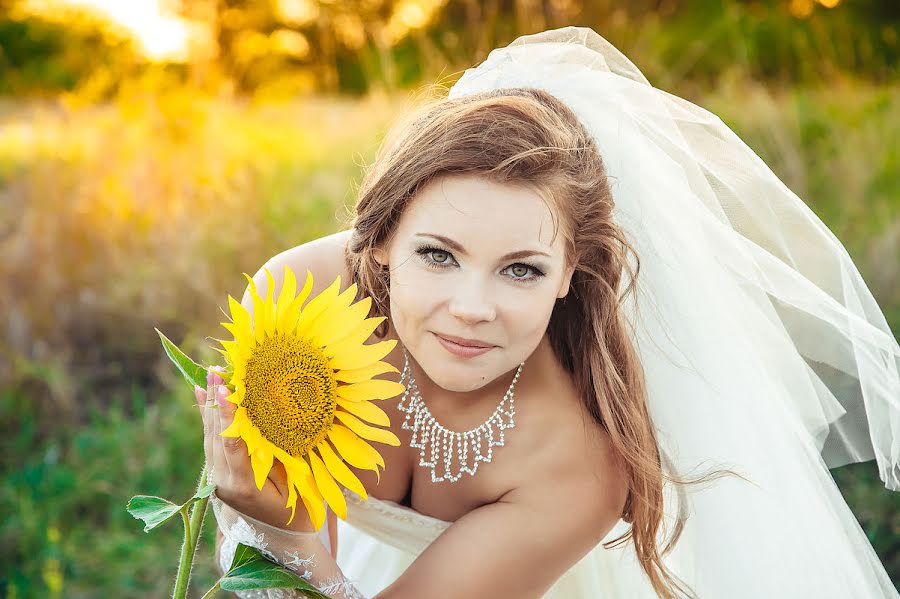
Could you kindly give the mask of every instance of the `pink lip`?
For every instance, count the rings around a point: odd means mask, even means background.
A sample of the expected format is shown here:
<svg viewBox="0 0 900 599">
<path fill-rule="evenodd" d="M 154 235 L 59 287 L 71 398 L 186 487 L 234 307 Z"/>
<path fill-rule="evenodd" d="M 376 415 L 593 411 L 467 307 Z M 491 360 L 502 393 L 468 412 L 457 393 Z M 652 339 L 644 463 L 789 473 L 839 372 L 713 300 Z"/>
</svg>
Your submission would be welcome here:
<svg viewBox="0 0 900 599">
<path fill-rule="evenodd" d="M 463 345 L 443 336 L 435 334 L 438 340 L 445 349 L 454 354 L 463 357 L 474 357 L 485 353 L 493 349 L 493 346 L 481 346 Z"/>
<path fill-rule="evenodd" d="M 464 338 L 440 334 L 434 333 L 444 339 L 452 342 L 456 344 L 469 347 L 486 348 L 494 347 L 494 345 L 480 340 Z"/>
</svg>

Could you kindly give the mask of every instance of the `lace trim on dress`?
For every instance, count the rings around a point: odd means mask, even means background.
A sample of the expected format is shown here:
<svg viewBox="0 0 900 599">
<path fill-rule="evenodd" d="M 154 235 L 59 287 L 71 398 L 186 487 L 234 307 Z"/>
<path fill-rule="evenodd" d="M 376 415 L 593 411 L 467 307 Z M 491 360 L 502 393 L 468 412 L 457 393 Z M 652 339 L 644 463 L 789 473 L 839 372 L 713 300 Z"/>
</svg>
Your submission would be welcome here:
<svg viewBox="0 0 900 599">
<path fill-rule="evenodd" d="M 392 501 L 380 499 L 371 495 L 366 501 L 350 489 L 343 488 L 343 493 L 347 501 L 363 509 L 374 511 L 388 518 L 405 523 L 415 523 L 428 529 L 440 532 L 449 527 L 452 523 L 421 513 Z"/>
<path fill-rule="evenodd" d="M 220 547 L 219 566 L 222 572 L 227 572 L 233 560 L 238 544 L 243 544 L 254 548 L 271 560 L 284 566 L 297 574 L 323 593 L 334 599 L 367 599 L 341 572 L 317 581 L 314 574 L 316 567 L 314 553 L 307 557 L 297 548 L 310 539 L 318 543 L 318 533 L 306 533 L 283 530 L 259 521 L 236 510 L 223 502 L 213 493 L 210 498 L 214 514 L 224 538 Z M 265 589 L 233 592 L 241 599 L 291 599 L 308 598 L 308 594 L 292 589 Z M 319 578 L 325 573 L 320 571 Z"/>
</svg>

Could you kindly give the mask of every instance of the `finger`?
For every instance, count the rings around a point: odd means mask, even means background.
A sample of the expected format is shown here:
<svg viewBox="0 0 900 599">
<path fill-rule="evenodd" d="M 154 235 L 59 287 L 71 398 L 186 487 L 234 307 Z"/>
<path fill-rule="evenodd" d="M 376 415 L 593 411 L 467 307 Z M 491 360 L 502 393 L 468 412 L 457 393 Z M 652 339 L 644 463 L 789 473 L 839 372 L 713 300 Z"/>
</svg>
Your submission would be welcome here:
<svg viewBox="0 0 900 599">
<path fill-rule="evenodd" d="M 207 396 L 215 405 L 211 412 L 212 417 L 211 422 L 211 429 L 213 441 L 213 445 L 212 449 L 217 456 L 222 457 L 222 438 L 219 433 L 224 429 L 221 424 L 220 414 L 223 403 L 231 403 L 226 401 L 219 401 L 220 397 L 219 394 L 221 389 L 224 388 L 224 379 L 216 372 L 220 372 L 224 369 L 219 366 L 212 366 L 207 372 Z M 224 459 L 219 461 L 223 467 L 226 467 Z"/>
<path fill-rule="evenodd" d="M 208 443 L 207 466 L 214 474 L 213 482 L 217 485 L 227 485 L 229 481 L 228 467 L 223 455 L 221 444 L 219 414 L 221 405 L 219 401 L 218 392 L 219 385 L 224 381 L 212 371 L 222 369 L 219 367 L 212 367 L 207 373 L 207 383 L 205 411 L 208 423 L 206 441 Z"/>
<path fill-rule="evenodd" d="M 221 375 L 225 370 L 225 368 L 221 366 L 211 366 L 207 372 L 207 384 L 224 384 L 225 382 Z"/>
<path fill-rule="evenodd" d="M 206 412 L 208 420 L 207 438 L 209 443 L 208 460 L 208 468 L 212 468 L 215 473 L 217 486 L 227 482 L 228 472 L 222 449 L 222 439 L 220 435 L 221 429 L 219 421 L 220 404 L 218 400 L 218 382 L 219 378 L 211 369 L 207 371 Z"/>
<path fill-rule="evenodd" d="M 229 427 L 233 422 L 237 406 L 226 398 L 230 395 L 230 391 L 223 384 L 216 387 L 219 406 L 217 413 L 218 430 L 216 436 L 221 448 L 221 455 L 224 459 L 224 463 L 230 474 L 235 480 L 255 486 L 252 468 L 247 446 L 244 440 L 239 437 L 222 437 L 221 432 Z"/>
<path fill-rule="evenodd" d="M 286 471 L 284 465 L 277 459 L 275 459 L 271 470 L 268 475 L 268 478 L 282 496 L 288 497 L 287 478 Z"/>
<path fill-rule="evenodd" d="M 207 394 L 206 390 L 195 384 L 194 392 L 196 400 L 201 412 L 203 429 L 204 453 L 206 464 L 208 481 L 212 481 L 213 462 L 212 459 L 213 454 L 212 450 L 213 436 L 211 432 L 212 426 L 211 410 L 206 410 Z"/>
</svg>

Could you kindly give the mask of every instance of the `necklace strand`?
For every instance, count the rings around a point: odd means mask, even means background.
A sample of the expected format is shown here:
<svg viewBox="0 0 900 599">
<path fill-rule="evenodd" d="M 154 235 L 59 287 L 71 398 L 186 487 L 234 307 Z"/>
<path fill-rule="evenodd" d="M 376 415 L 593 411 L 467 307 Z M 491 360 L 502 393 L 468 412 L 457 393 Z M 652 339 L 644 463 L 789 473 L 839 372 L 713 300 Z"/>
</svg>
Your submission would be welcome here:
<svg viewBox="0 0 900 599">
<path fill-rule="evenodd" d="M 490 417 L 480 425 L 465 432 L 452 431 L 440 424 L 431 413 L 419 392 L 410 368 L 408 354 L 404 347 L 404 366 L 400 380 L 401 385 L 408 379 L 405 391 L 397 408 L 406 413 L 402 428 L 413 431 L 409 447 L 420 449 L 419 465 L 431 469 L 432 483 L 447 481 L 452 483 L 458 481 L 464 472 L 474 476 L 478 469 L 479 462 L 488 462 L 492 460 L 494 446 L 503 446 L 505 442 L 505 430 L 515 427 L 514 388 L 525 362 L 520 363 L 512 382 L 501 401 Z M 444 476 L 436 476 L 436 470 L 439 445 L 441 459 L 444 465 Z M 451 463 L 455 447 L 459 465 L 455 475 L 451 471 Z M 468 466 L 468 455 L 471 447 L 474 458 L 474 467 Z M 485 439 L 487 443 L 487 456 L 482 453 Z M 498 430 L 499 441 L 495 439 L 494 425 Z M 426 448 L 430 450 L 430 460 L 426 460 Z M 503 416 L 508 417 L 508 422 L 504 422 Z"/>
</svg>

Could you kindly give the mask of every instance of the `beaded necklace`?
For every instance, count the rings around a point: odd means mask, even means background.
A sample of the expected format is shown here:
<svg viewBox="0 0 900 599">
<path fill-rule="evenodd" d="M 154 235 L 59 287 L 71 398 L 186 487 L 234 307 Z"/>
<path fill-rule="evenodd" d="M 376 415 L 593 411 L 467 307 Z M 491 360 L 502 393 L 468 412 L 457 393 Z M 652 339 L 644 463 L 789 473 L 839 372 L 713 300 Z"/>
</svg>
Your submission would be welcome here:
<svg viewBox="0 0 900 599">
<path fill-rule="evenodd" d="M 490 417 L 479 426 L 464 432 L 452 431 L 440 424 L 432 415 L 420 395 L 409 365 L 409 357 L 404 347 L 404 366 L 400 380 L 401 385 L 408 379 L 405 391 L 397 408 L 407 414 L 401 428 L 412 431 L 410 447 L 420 449 L 419 465 L 431 469 L 432 482 L 457 482 L 464 472 L 474 476 L 481 461 L 491 462 L 493 446 L 503 446 L 505 442 L 505 430 L 515 427 L 514 388 L 525 362 L 520 363 L 512 382 L 501 401 Z M 451 472 L 451 462 L 455 448 L 459 465 L 455 474 Z M 437 476 L 435 470 L 439 456 L 445 467 L 443 476 Z M 470 448 L 473 453 L 474 466 L 468 466 Z M 499 441 L 495 439 L 494 425 L 498 430 Z M 426 460 L 426 446 L 430 451 L 430 460 Z M 487 455 L 482 454 L 485 440 Z M 504 416 L 508 418 L 508 422 L 504 422 Z"/>
</svg>

